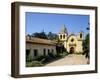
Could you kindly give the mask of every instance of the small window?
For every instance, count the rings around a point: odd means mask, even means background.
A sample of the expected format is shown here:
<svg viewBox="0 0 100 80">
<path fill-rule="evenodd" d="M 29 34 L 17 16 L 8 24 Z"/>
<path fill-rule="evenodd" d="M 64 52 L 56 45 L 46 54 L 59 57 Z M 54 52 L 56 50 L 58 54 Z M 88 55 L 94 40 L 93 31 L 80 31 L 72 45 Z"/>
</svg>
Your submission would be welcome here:
<svg viewBox="0 0 100 80">
<path fill-rule="evenodd" d="M 60 39 L 62 39 L 62 35 L 60 35 Z"/>
<path fill-rule="evenodd" d="M 38 50 L 36 49 L 34 49 L 34 56 L 38 56 Z"/>
<path fill-rule="evenodd" d="M 82 33 L 80 33 L 80 38 L 82 38 Z"/>
<path fill-rule="evenodd" d="M 48 48 L 48 53 L 49 55 L 50 51 Z"/>
<path fill-rule="evenodd" d="M 54 49 L 52 49 L 52 53 L 54 53 Z"/>
<path fill-rule="evenodd" d="M 45 57 L 46 54 L 46 49 L 43 49 L 43 53 Z"/>
<path fill-rule="evenodd" d="M 63 35 L 63 39 L 65 39 L 65 35 Z"/>
<path fill-rule="evenodd" d="M 30 50 L 28 48 L 26 51 L 26 56 L 29 56 L 30 52 Z"/>
<path fill-rule="evenodd" d="M 27 59 L 30 53 L 30 50 L 28 48 L 26 51 L 26 57 Z"/>
</svg>

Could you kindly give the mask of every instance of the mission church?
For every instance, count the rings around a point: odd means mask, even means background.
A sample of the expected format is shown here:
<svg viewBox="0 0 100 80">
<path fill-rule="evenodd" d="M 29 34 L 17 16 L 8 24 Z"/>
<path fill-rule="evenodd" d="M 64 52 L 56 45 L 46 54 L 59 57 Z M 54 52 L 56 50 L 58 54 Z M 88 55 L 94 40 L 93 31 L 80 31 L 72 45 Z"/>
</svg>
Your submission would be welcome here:
<svg viewBox="0 0 100 80">
<path fill-rule="evenodd" d="M 28 36 L 26 36 L 26 54 L 27 56 L 31 56 L 33 58 L 43 55 L 47 55 L 52 52 L 52 53 L 57 54 L 56 47 L 57 45 L 55 41 L 44 39 L 37 38 Z M 78 35 L 72 34 L 68 34 L 68 32 L 66 26 L 64 25 L 61 30 L 59 34 L 58 35 L 60 41 L 64 46 L 64 48 L 68 51 L 66 52 L 73 53 L 78 53 L 83 52 L 83 32 L 82 31 L 77 34 Z"/>
<path fill-rule="evenodd" d="M 78 35 L 73 34 L 73 33 L 69 35 L 67 29 L 65 25 L 64 25 L 61 30 L 59 34 L 58 33 L 59 39 L 63 44 L 66 50 L 70 53 L 79 53 L 83 52 L 83 32 L 82 31 L 78 33 Z"/>
</svg>

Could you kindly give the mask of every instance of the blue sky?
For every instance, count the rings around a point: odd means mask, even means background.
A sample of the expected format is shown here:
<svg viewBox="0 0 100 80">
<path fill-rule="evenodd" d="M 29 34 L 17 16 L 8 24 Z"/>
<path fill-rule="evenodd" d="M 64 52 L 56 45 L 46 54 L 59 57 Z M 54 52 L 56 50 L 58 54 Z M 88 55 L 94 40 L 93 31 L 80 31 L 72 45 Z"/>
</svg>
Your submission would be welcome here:
<svg viewBox="0 0 100 80">
<path fill-rule="evenodd" d="M 51 31 L 51 32 L 56 33 L 58 34 L 61 30 L 62 26 L 65 25 L 68 31 L 68 35 L 69 34 L 73 33 L 78 34 L 78 32 L 82 31 L 86 34 L 85 35 L 89 32 L 85 29 L 90 25 L 88 25 L 89 21 L 89 16 L 87 15 L 81 15 L 67 14 L 58 14 L 40 13 L 26 12 L 25 17 L 26 15 L 25 19 L 26 17 L 25 21 L 26 19 L 26 34 L 31 34 L 35 32 L 41 32 L 43 31 L 47 33 Z"/>
</svg>

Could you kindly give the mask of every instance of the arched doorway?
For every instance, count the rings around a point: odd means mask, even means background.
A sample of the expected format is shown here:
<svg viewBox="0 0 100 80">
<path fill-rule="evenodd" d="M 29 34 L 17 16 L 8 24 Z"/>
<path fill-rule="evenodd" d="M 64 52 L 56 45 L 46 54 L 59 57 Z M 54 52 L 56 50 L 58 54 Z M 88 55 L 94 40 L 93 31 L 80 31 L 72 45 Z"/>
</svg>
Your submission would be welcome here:
<svg viewBox="0 0 100 80">
<path fill-rule="evenodd" d="M 74 47 L 72 47 L 71 46 L 70 51 L 71 54 L 74 53 Z"/>
</svg>

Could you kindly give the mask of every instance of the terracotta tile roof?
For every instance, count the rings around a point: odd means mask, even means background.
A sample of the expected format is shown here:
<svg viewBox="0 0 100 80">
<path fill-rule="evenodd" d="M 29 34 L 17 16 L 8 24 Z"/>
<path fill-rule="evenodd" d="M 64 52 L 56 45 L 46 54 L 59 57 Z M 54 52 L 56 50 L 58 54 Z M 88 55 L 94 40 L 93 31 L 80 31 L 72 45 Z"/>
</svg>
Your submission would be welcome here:
<svg viewBox="0 0 100 80">
<path fill-rule="evenodd" d="M 56 45 L 56 42 L 50 40 L 44 39 L 33 37 L 26 37 L 26 42 L 29 43 L 31 43 L 41 44 L 50 45 Z"/>
</svg>

